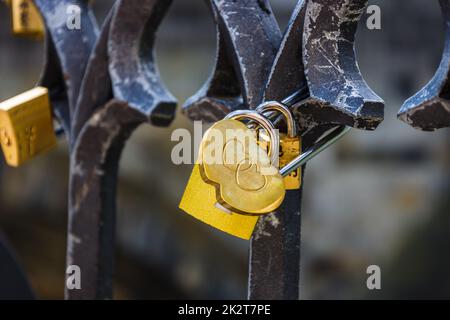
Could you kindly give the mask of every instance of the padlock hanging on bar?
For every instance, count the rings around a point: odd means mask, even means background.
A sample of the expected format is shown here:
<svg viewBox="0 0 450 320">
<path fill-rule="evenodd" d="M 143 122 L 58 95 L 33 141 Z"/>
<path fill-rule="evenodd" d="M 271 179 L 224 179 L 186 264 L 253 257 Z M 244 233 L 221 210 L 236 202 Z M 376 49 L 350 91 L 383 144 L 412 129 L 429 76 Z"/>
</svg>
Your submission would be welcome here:
<svg viewBox="0 0 450 320">
<path fill-rule="evenodd" d="M 304 151 L 304 152 L 289 163 L 280 170 L 280 174 L 284 177 L 288 176 L 290 173 L 304 165 L 310 160 L 335 143 L 348 133 L 352 128 L 347 126 L 339 126 L 320 139 L 311 147 Z"/>
<path fill-rule="evenodd" d="M 199 161 L 195 165 L 191 175 L 179 206 L 185 212 L 205 223 L 234 236 L 248 240 L 251 236 L 258 220 L 258 215 L 248 215 L 240 214 L 231 209 L 232 206 L 225 207 L 223 199 L 218 199 L 216 185 L 216 181 L 210 184 L 204 180 L 205 172 L 201 167 L 203 147 L 200 147 Z M 278 157 L 278 136 L 276 131 L 271 122 L 255 111 L 247 110 L 241 110 L 236 118 L 241 119 L 251 119 L 257 122 L 261 120 L 261 126 L 268 130 L 273 141 L 270 145 L 270 151 L 267 156 L 271 155 L 269 162 L 273 163 Z M 280 198 L 273 203 L 268 204 L 269 212 L 283 202 L 284 195 L 283 179 L 278 174 Z M 218 122 L 209 129 L 201 141 L 203 146 L 203 141 L 208 140 L 208 135 L 213 127 L 219 125 L 221 121 L 226 121 L 233 122 L 229 125 L 234 128 L 238 122 L 240 130 L 250 130 L 249 128 L 235 120 L 230 119 L 226 119 Z M 262 203 L 259 199 L 252 202 L 248 196 L 244 196 L 234 200 L 241 202 L 234 205 L 242 209 L 242 201 L 247 202 L 243 204 L 248 207 L 252 203 L 260 207 Z M 256 214 L 256 206 L 252 212 Z M 233 204 L 233 201 L 229 201 L 228 205 Z"/>
<path fill-rule="evenodd" d="M 41 40 L 45 37 L 45 25 L 39 11 L 33 1 L 34 0 L 4 0 L 7 6 L 9 6 L 11 11 L 11 21 L 12 31 L 14 35 L 27 37 L 32 39 Z"/>
<path fill-rule="evenodd" d="M 52 115 L 49 98 L 48 89 L 43 87 L 37 87 L 0 103 L 0 142 L 7 164 L 14 167 L 17 167 L 40 154 L 45 152 L 52 148 L 56 145 L 56 136 L 54 130 Z"/>
<path fill-rule="evenodd" d="M 298 134 L 296 122 L 292 113 L 287 106 L 275 101 L 268 101 L 257 107 L 256 111 L 265 116 L 269 111 L 272 115 L 273 110 L 283 116 L 287 127 L 287 134 L 280 133 L 280 142 L 279 167 L 281 168 L 301 154 L 301 138 Z M 286 190 L 298 190 L 301 186 L 301 167 L 296 170 L 293 170 L 288 176 L 284 177 L 284 181 Z M 259 141 L 262 146 L 266 146 L 268 140 L 270 139 L 264 134 L 258 138 L 264 137 L 264 139 Z"/>
</svg>

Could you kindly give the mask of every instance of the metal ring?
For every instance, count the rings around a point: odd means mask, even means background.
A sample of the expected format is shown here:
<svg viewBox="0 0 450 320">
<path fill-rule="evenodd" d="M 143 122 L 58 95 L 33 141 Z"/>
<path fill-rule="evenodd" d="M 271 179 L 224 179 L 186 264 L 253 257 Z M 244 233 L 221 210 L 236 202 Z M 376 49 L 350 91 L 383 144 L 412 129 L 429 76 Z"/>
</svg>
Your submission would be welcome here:
<svg viewBox="0 0 450 320">
<path fill-rule="evenodd" d="M 288 134 L 289 137 L 292 138 L 296 137 L 298 133 L 297 132 L 297 127 L 295 123 L 295 120 L 291 112 L 287 106 L 276 101 L 269 101 L 264 103 L 263 103 L 256 108 L 256 111 L 262 114 L 268 111 L 277 111 L 283 115 L 286 121 Z"/>
<path fill-rule="evenodd" d="M 253 110 L 238 110 L 228 114 L 224 119 L 230 119 L 237 120 L 248 119 L 256 122 L 268 132 L 270 140 L 270 148 L 268 154 L 270 158 L 272 164 L 278 163 L 279 139 L 279 135 L 273 124 L 266 118 L 259 113 Z"/>
</svg>

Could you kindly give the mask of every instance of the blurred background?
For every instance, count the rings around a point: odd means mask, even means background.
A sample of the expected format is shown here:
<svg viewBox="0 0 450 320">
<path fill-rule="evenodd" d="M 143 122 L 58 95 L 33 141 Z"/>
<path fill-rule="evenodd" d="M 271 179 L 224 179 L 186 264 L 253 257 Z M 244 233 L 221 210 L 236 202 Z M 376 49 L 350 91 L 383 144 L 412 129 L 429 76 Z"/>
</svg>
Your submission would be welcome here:
<svg viewBox="0 0 450 320">
<path fill-rule="evenodd" d="M 425 85 L 433 75 L 440 61 L 444 41 L 443 22 L 437 0 L 373 0 L 382 10 L 382 30 L 367 30 L 364 18 L 357 35 L 357 53 L 361 70 L 369 85 L 386 101 L 385 120 L 375 132 L 353 131 L 335 146 L 309 163 L 305 183 L 302 232 L 301 299 L 450 298 L 450 192 L 450 136 L 448 130 L 428 133 L 416 131 L 395 118 L 403 101 Z M 121 299 L 146 298 L 226 298 L 246 298 L 248 243 L 221 233 L 195 220 L 177 208 L 192 167 L 173 165 L 169 157 L 175 143 L 170 140 L 171 131 L 180 126 L 192 130 L 192 123 L 180 113 L 170 128 L 141 127 L 132 137 L 125 150 L 121 164 L 118 205 L 115 297 Z M 58 148 L 19 169 L 11 169 L 0 163 L 0 229 L 15 249 L 37 296 L 44 299 L 63 299 L 66 241 L 68 160 L 67 143 L 61 138 Z M 157 61 L 164 81 L 181 103 L 196 91 L 208 77 L 215 55 L 215 34 L 213 22 L 203 1 L 175 0 L 168 17 L 164 20 L 157 39 Z M 32 87 L 38 79 L 43 60 L 43 43 L 12 37 L 10 30 L 9 10 L 2 3 L 0 10 L 0 99 L 6 99 Z M 281 27 L 285 27 L 296 2 L 292 0 L 270 1 Z M 380 265 L 382 273 L 382 290 L 369 291 L 366 287 L 366 268 L 372 264 Z M 113 1 L 96 0 L 94 6 L 99 21 L 103 20 Z"/>
</svg>

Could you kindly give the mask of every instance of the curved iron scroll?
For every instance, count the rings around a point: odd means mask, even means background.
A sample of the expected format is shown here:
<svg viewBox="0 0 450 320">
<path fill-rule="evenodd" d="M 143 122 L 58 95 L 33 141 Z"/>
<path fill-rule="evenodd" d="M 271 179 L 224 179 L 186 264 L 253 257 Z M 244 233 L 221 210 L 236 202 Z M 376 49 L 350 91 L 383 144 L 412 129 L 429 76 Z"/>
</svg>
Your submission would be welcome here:
<svg viewBox="0 0 450 320">
<path fill-rule="evenodd" d="M 50 86 L 55 112 L 60 118 L 69 137 L 71 148 L 68 250 L 66 263 L 80 266 L 83 273 L 83 284 L 81 290 L 66 290 L 66 297 L 72 299 L 111 298 L 114 243 L 115 197 L 118 166 L 121 153 L 126 140 L 140 124 L 147 122 L 157 125 L 167 125 L 173 120 L 176 101 L 163 85 L 153 59 L 153 43 L 156 30 L 171 2 L 167 0 L 117 0 L 98 37 L 94 21 L 84 1 L 67 0 L 53 1 L 36 0 L 38 6 L 44 16 L 49 32 L 48 49 L 49 63 L 43 77 L 43 84 Z M 367 86 L 358 69 L 354 53 L 354 35 L 358 21 L 367 2 L 363 0 L 312 0 L 299 2 L 283 40 L 277 24 L 267 0 L 246 0 L 240 1 L 210 0 L 209 3 L 217 24 L 218 50 L 215 71 L 205 86 L 185 104 L 184 111 L 190 118 L 215 121 L 234 109 L 254 108 L 266 99 L 281 99 L 300 89 L 302 99 L 292 107 L 302 131 L 305 147 L 309 146 L 322 131 L 334 125 L 349 125 L 364 129 L 374 129 L 383 119 L 383 103 Z M 300 222 L 301 191 L 288 192 L 280 212 L 261 219 L 251 244 L 250 281 L 249 298 L 295 298 L 299 296 Z M 66 8 L 63 4 L 77 4 L 86 9 L 83 14 L 81 32 L 63 36 L 67 31 L 55 14 Z"/>
<path fill-rule="evenodd" d="M 438 70 L 430 82 L 426 86 L 413 96 L 406 101 L 401 108 L 398 114 L 398 118 L 408 124 L 415 128 L 427 131 L 432 131 L 441 128 L 450 126 L 450 0 L 440 0 L 440 4 L 445 22 L 445 32 L 446 36 L 444 52 Z"/>
<path fill-rule="evenodd" d="M 296 92 L 299 101 L 292 106 L 303 135 L 304 148 L 309 147 L 324 130 L 336 125 L 348 125 L 363 129 L 374 129 L 383 119 L 383 101 L 368 88 L 357 67 L 354 49 L 354 36 L 359 19 L 368 1 L 357 0 L 339 0 L 331 2 L 324 0 L 311 0 L 306 2 L 299 1 L 277 53 L 270 56 L 273 64 L 269 75 L 266 67 L 252 62 L 260 59 L 258 52 L 265 48 L 264 54 L 273 50 L 275 37 L 267 37 L 257 33 L 252 33 L 252 29 L 263 30 L 277 30 L 274 18 L 266 18 L 272 14 L 267 2 L 261 7 L 261 1 L 216 1 L 221 4 L 213 7 L 218 17 L 219 47 L 218 62 L 214 74 L 204 88 L 186 103 L 186 113 L 195 119 L 216 120 L 222 116 L 222 112 L 238 108 L 254 108 L 264 100 L 282 100 Z M 279 212 L 264 216 L 259 222 L 251 243 L 250 258 L 249 299 L 299 299 L 301 191 L 289 191 Z M 237 97 L 230 94 L 231 99 L 223 99 L 221 90 L 233 76 L 238 82 L 242 94 L 249 83 L 267 84 L 264 92 L 257 86 L 253 87 L 255 94 L 239 96 L 244 102 L 236 105 Z M 232 59 L 224 54 L 239 45 L 245 48 L 244 54 L 251 54 L 248 59 L 239 59 L 239 53 Z M 265 18 L 254 19 L 262 24 L 257 26 L 247 24 L 247 10 L 257 8 L 252 13 Z M 240 63 L 246 61 L 244 69 Z M 231 7 L 234 14 L 228 11 Z M 228 51 L 223 50 L 224 45 Z"/>
<path fill-rule="evenodd" d="M 212 122 L 221 119 L 230 112 L 237 109 L 256 108 L 261 101 L 265 84 L 281 38 L 281 33 L 270 6 L 266 0 L 229 1 L 207 0 L 216 24 L 217 40 L 217 46 L 216 65 L 207 83 L 193 96 L 187 100 L 183 107 L 184 112 L 191 120 L 200 120 Z"/>
<path fill-rule="evenodd" d="M 46 57 L 44 70 L 41 79 L 40 83 L 49 89 L 53 112 L 60 122 L 65 132 L 67 137 L 70 137 L 71 118 L 75 108 L 77 99 L 87 63 L 98 36 L 98 30 L 97 25 L 87 0 L 35 0 L 35 3 L 43 18 L 46 26 Z M 81 28 L 72 30 L 67 27 L 67 8 L 70 6 L 77 6 L 80 10 Z"/>
<path fill-rule="evenodd" d="M 91 11 L 87 5 L 87 1 L 79 0 L 34 0 L 36 5 L 42 16 L 46 25 L 45 50 L 45 60 L 39 83 L 49 89 L 52 108 L 54 114 L 59 121 L 67 137 L 70 137 L 70 119 L 71 111 L 75 105 L 87 61 L 96 40 L 98 30 Z M 5 273 L 0 281 L 2 289 L 0 296 L 6 297 L 14 295 L 18 298 L 32 299 L 34 295 L 21 270 L 17 265 L 7 246 L 5 246 L 0 235 L 0 260 Z M 70 5 L 76 5 L 81 9 L 80 15 L 84 28 L 77 30 L 70 30 L 66 28 L 66 8 Z"/>
<path fill-rule="evenodd" d="M 299 283 L 300 269 L 300 243 L 302 190 L 287 191 L 284 202 L 277 212 L 259 219 L 256 231 L 251 239 L 249 259 L 248 299 L 298 299 L 300 291 Z M 300 92 L 303 97 L 307 96 L 307 86 L 302 59 L 302 39 L 305 10 L 305 2 L 301 0 L 294 9 L 273 64 L 264 93 L 264 101 L 281 101 L 295 92 Z M 268 263 L 270 259 L 274 259 L 273 263 Z"/>
<path fill-rule="evenodd" d="M 140 124 L 147 122 L 157 125 L 169 125 L 173 118 L 176 105 L 176 101 L 163 85 L 153 58 L 153 43 L 156 30 L 171 2 L 166 0 L 121 0 L 116 2 L 102 29 L 99 40 L 89 63 L 74 117 L 71 160 L 70 177 L 68 254 L 66 263 L 78 265 L 83 271 L 83 285 L 81 290 L 66 290 L 66 297 L 70 299 L 103 299 L 112 297 L 112 278 L 114 245 L 115 197 L 119 159 L 126 140 Z"/>
<path fill-rule="evenodd" d="M 374 130 L 383 119 L 384 103 L 368 86 L 361 75 L 356 61 L 354 40 L 358 22 L 367 4 L 368 0 L 340 0 L 331 2 L 327 0 L 314 0 L 308 2 L 306 7 L 303 37 L 303 61 L 310 98 L 294 106 L 294 111 L 299 113 L 301 127 L 308 128 L 324 124 L 346 125 L 361 129 Z"/>
</svg>

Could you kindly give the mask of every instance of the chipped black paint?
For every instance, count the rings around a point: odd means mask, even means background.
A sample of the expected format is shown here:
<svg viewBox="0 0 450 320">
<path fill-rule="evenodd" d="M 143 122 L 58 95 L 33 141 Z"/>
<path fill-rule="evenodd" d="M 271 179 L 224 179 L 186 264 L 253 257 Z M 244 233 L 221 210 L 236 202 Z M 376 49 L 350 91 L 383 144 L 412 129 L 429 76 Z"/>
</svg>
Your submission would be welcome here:
<svg viewBox="0 0 450 320">
<path fill-rule="evenodd" d="M 412 97 L 405 102 L 398 113 L 398 118 L 408 124 L 415 128 L 426 131 L 433 131 L 437 129 L 450 126 L 450 35 L 450 0 L 440 0 L 440 2 L 445 22 L 445 31 L 446 35 L 445 46 L 441 62 L 436 73 L 430 82 L 422 89 Z"/>
<path fill-rule="evenodd" d="M 116 188 L 118 166 L 121 153 L 128 138 L 140 124 L 168 125 L 173 120 L 176 102 L 161 81 L 153 56 L 154 35 L 171 2 L 167 0 L 119 0 L 115 2 L 99 34 L 91 12 L 85 1 L 66 0 L 52 1 L 37 0 L 38 7 L 43 13 L 48 30 L 47 45 L 48 61 L 42 83 L 50 87 L 54 111 L 63 124 L 71 146 L 68 246 L 67 263 L 79 265 L 83 271 L 83 285 L 81 290 L 65 291 L 68 299 L 103 299 L 112 297 L 112 285 Z M 266 100 L 280 100 L 300 90 L 302 99 L 292 107 L 303 136 L 303 147 L 309 147 L 324 130 L 336 125 L 348 125 L 363 129 L 374 129 L 383 119 L 383 102 L 368 88 L 357 67 L 354 51 L 354 36 L 359 18 L 367 2 L 362 0 L 319 0 L 299 1 L 283 38 L 267 0 L 208 0 L 217 28 L 218 48 L 215 67 L 209 80 L 183 107 L 183 112 L 192 119 L 216 121 L 235 109 L 253 109 Z M 251 243 L 249 279 L 249 297 L 253 299 L 299 299 L 301 190 L 288 192 L 285 202 L 279 211 L 261 219 Z M 64 4 L 79 4 L 83 9 L 80 32 L 68 34 L 55 16 Z"/>
<path fill-rule="evenodd" d="M 112 277 L 114 261 L 114 235 L 117 175 L 120 156 L 127 139 L 138 126 L 146 122 L 156 125 L 169 125 L 174 117 L 176 101 L 163 85 L 153 58 L 154 35 L 171 2 L 166 0 L 121 0 L 116 2 L 104 24 L 101 34 L 88 65 L 74 117 L 73 128 L 70 174 L 69 225 L 67 265 L 76 264 L 83 270 L 84 284 L 81 290 L 66 290 L 66 297 L 70 299 L 99 299 L 112 298 Z"/>
<path fill-rule="evenodd" d="M 183 107 L 184 113 L 192 120 L 217 121 L 233 110 L 240 109 L 256 108 L 262 100 L 263 92 L 271 66 L 281 39 L 281 33 L 275 18 L 267 1 L 251 0 L 239 1 L 207 0 L 217 25 L 217 43 L 218 47 L 215 67 L 209 80 L 194 96 L 187 100 Z"/>
<path fill-rule="evenodd" d="M 299 113 L 301 127 L 308 128 L 326 124 L 343 124 L 361 129 L 374 130 L 383 119 L 384 102 L 368 87 L 360 72 L 356 61 L 354 40 L 358 22 L 367 4 L 367 0 L 341 0 L 337 1 L 319 0 L 307 1 L 303 38 L 303 61 L 305 68 L 305 74 L 310 94 L 309 99 L 294 107 L 295 111 Z"/>
<path fill-rule="evenodd" d="M 85 0 L 35 0 L 35 4 L 43 17 L 46 27 L 46 58 L 44 70 L 41 79 L 40 83 L 49 89 L 53 112 L 60 122 L 67 136 L 70 136 L 71 123 L 71 119 L 74 112 L 86 66 L 90 55 L 97 39 L 98 29 L 95 19 Z M 71 30 L 66 27 L 66 8 L 70 5 L 75 5 L 81 8 L 80 16 L 82 28 Z"/>
</svg>

